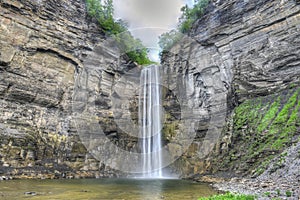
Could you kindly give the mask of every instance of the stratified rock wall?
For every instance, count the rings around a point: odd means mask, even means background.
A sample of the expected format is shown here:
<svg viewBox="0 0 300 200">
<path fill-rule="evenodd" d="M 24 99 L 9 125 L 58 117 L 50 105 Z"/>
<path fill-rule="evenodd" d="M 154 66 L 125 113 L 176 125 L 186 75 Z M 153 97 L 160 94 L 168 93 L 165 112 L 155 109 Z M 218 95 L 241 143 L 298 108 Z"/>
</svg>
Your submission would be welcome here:
<svg viewBox="0 0 300 200">
<path fill-rule="evenodd" d="M 299 109 L 300 43 L 300 6 L 298 0 L 253 0 L 220 0 L 211 2 L 205 14 L 195 24 L 189 34 L 183 40 L 162 56 L 164 76 L 163 85 L 165 120 L 163 131 L 165 148 L 171 153 L 173 159 L 180 158 L 170 167 L 181 176 L 221 172 L 245 175 L 250 173 L 257 175 L 262 172 L 260 165 L 266 162 L 296 141 L 299 135 L 299 114 L 292 111 Z M 118 167 L 128 158 L 118 155 L 117 160 L 102 160 L 91 155 L 81 141 L 76 128 L 80 127 L 89 134 L 93 132 L 95 128 L 100 127 L 110 141 L 125 150 L 137 151 L 136 137 L 127 135 L 133 126 L 127 122 L 132 119 L 135 129 L 137 125 L 137 99 L 138 69 L 134 73 L 129 71 L 136 66 L 122 59 L 112 43 L 106 43 L 106 38 L 97 24 L 87 17 L 84 0 L 47 0 L 34 1 L 22 0 L 16 1 L 0 0 L 0 145 L 0 174 L 21 177 L 57 178 L 62 177 L 97 177 L 117 175 L 122 173 L 110 169 L 105 163 Z M 80 113 L 83 108 L 93 114 L 78 124 L 73 115 Z M 89 144 L 97 149 L 108 150 L 110 146 L 93 144 Z M 93 120 L 95 127 L 90 127 L 89 120 Z M 188 147 L 188 151 L 181 156 L 181 151 Z M 124 80 L 119 80 L 124 74 L 129 77 Z M 74 110 L 74 97 L 76 105 Z"/>
<path fill-rule="evenodd" d="M 87 17 L 86 9 L 84 0 L 43 0 L 39 1 L 17 0 L 0 0 L 0 11 L 0 114 L 0 174 L 24 177 L 28 176 L 33 177 L 47 178 L 62 177 L 85 177 L 106 176 L 115 174 L 101 162 L 93 158 L 81 143 L 72 116 L 72 99 L 75 81 L 84 68 L 85 63 L 91 63 L 97 69 L 96 80 L 90 87 L 99 91 L 98 103 L 101 107 L 100 112 L 104 118 L 109 115 L 108 109 L 112 106 L 108 100 L 111 94 L 110 88 L 120 71 L 119 66 L 123 66 L 122 70 L 126 70 L 127 66 L 125 61 L 119 58 L 118 49 L 109 49 L 103 47 L 104 35 L 100 28 Z M 111 128 L 108 132 L 117 133 L 117 126 L 112 126 L 101 118 L 100 123 Z"/>
<path fill-rule="evenodd" d="M 215 172 L 221 169 L 226 173 L 235 172 L 242 174 L 248 173 L 256 167 L 260 157 L 264 157 L 264 153 L 244 159 L 242 163 L 237 164 L 237 160 L 241 159 L 243 156 L 236 152 L 247 151 L 250 146 L 244 144 L 254 142 L 243 138 L 254 138 L 249 132 L 250 128 L 245 121 L 238 131 L 234 131 L 235 125 L 230 114 L 234 107 L 247 100 L 254 99 L 262 110 L 257 112 L 266 114 L 272 103 L 276 102 L 276 98 L 281 97 L 277 113 L 279 113 L 299 86 L 300 74 L 300 7 L 297 1 L 279 0 L 255 0 L 251 1 L 245 0 L 211 1 L 204 15 L 194 25 L 191 31 L 177 44 L 162 56 L 163 64 L 166 77 L 165 83 L 170 85 L 171 90 L 180 91 L 176 95 L 187 98 L 189 102 L 193 104 L 193 109 L 200 119 L 195 129 L 197 134 L 191 147 L 174 165 L 175 171 L 184 176 L 200 173 L 202 174 Z M 228 120 L 221 126 L 210 119 L 216 116 L 224 117 L 223 112 L 228 114 Z M 215 167 L 221 163 L 233 161 L 229 166 Z M 290 116 L 293 108 L 299 108 L 294 104 L 287 109 Z M 260 136 L 264 137 L 268 128 L 266 125 Z M 266 154 L 275 154 L 282 151 L 271 150 Z M 224 153 L 231 149 L 235 149 L 231 155 Z M 214 135 L 221 136 L 216 140 L 210 140 Z M 249 113 L 243 113 L 246 120 Z M 267 136 L 262 143 L 268 141 Z M 296 134 L 295 130 L 289 134 Z M 284 145 L 291 145 L 287 141 Z M 206 157 L 202 158 L 203 151 Z M 220 102 L 215 98 L 220 97 Z M 259 136 L 254 136 L 259 141 Z M 262 147 L 258 144 L 255 148 Z M 256 134 L 258 130 L 251 132 Z M 274 138 L 280 137 L 274 134 Z M 248 108 L 244 111 L 250 112 Z M 214 149 L 210 146 L 214 144 Z"/>
</svg>

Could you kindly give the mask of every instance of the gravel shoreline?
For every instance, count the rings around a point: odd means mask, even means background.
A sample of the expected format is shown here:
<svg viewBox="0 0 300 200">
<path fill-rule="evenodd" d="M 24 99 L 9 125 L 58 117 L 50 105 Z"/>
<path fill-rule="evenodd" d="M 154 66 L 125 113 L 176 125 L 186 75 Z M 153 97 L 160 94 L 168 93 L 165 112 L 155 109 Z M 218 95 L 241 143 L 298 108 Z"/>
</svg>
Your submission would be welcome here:
<svg viewBox="0 0 300 200">
<path fill-rule="evenodd" d="M 261 175 L 256 178 L 234 178 L 228 181 L 223 181 L 218 183 L 214 183 L 213 185 L 217 190 L 236 192 L 246 194 L 254 194 L 258 196 L 258 199 L 281 199 L 296 200 L 300 200 L 300 142 L 298 142 L 279 155 L 271 161 L 267 169 Z"/>
<path fill-rule="evenodd" d="M 267 169 L 260 175 L 254 178 L 250 177 L 232 178 L 225 178 L 221 176 L 207 175 L 202 176 L 200 175 L 196 175 L 190 178 L 191 179 L 198 182 L 205 182 L 210 183 L 217 190 L 225 192 L 231 192 L 243 194 L 248 194 L 255 195 L 261 200 L 300 200 L 300 140 L 298 143 L 294 144 L 279 155 L 270 161 Z"/>
<path fill-rule="evenodd" d="M 217 190 L 235 192 L 235 193 L 248 194 L 257 195 L 258 199 L 281 199 L 294 200 L 298 200 L 300 199 L 300 195 L 299 182 L 290 182 L 282 180 L 278 180 L 277 182 L 271 181 L 262 181 L 258 179 L 233 179 L 227 182 L 217 183 L 213 183 L 213 187 L 217 189 Z M 290 197 L 287 195 L 291 195 Z"/>
</svg>

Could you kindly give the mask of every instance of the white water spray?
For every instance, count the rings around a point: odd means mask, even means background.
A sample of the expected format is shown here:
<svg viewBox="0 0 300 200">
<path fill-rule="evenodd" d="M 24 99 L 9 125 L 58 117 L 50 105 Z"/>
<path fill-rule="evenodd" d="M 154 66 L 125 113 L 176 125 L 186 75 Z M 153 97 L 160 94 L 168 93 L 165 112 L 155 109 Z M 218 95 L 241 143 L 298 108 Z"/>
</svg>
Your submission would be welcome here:
<svg viewBox="0 0 300 200">
<path fill-rule="evenodd" d="M 159 70 L 159 66 L 154 65 L 150 65 L 142 70 L 140 80 L 141 87 L 140 91 L 139 102 L 139 115 L 140 133 L 140 137 L 139 142 L 142 155 L 142 162 L 143 178 L 163 178 L 162 170 L 161 137 L 161 132 L 162 124 L 161 120 L 162 116 L 161 107 L 161 83 Z"/>
</svg>

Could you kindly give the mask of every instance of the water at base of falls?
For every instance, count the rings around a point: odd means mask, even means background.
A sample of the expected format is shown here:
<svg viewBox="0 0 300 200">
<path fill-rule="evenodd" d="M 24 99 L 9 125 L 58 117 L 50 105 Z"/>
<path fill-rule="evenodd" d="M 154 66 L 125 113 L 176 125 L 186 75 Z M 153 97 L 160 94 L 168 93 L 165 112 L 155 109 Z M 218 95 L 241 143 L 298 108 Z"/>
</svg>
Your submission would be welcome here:
<svg viewBox="0 0 300 200">
<path fill-rule="evenodd" d="M 144 68 L 141 73 L 140 82 L 139 107 L 139 118 L 140 132 L 139 145 L 142 155 L 142 161 L 141 165 L 143 173 L 141 178 L 163 178 L 162 165 L 162 157 L 161 150 L 162 146 L 161 141 L 162 118 L 161 99 L 161 81 L 160 77 L 159 66 L 153 65 Z"/>
</svg>

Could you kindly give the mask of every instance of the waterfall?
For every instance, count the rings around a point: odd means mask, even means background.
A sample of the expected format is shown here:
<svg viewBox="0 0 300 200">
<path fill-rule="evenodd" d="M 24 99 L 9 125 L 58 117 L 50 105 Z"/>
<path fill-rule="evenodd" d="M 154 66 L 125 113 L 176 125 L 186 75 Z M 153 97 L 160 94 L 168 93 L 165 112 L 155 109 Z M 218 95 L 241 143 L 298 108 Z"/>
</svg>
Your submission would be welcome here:
<svg viewBox="0 0 300 200">
<path fill-rule="evenodd" d="M 161 141 L 161 132 L 162 124 L 161 120 L 162 116 L 161 109 L 161 95 L 159 66 L 154 65 L 150 65 L 142 70 L 140 78 L 140 85 L 141 85 L 139 97 L 139 116 L 140 134 L 139 143 L 142 155 L 142 163 L 141 163 L 143 174 L 143 178 L 163 178 L 162 170 L 162 166 Z"/>
</svg>

